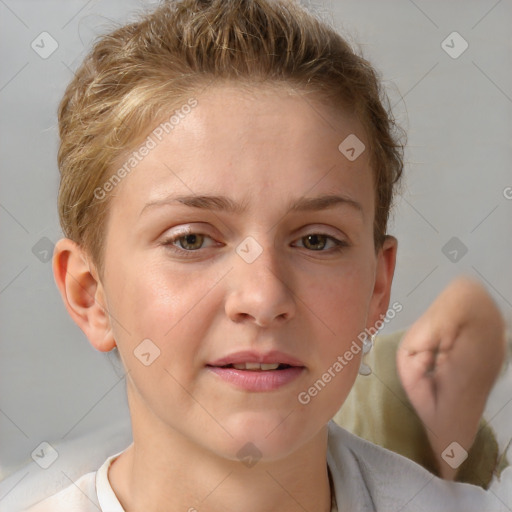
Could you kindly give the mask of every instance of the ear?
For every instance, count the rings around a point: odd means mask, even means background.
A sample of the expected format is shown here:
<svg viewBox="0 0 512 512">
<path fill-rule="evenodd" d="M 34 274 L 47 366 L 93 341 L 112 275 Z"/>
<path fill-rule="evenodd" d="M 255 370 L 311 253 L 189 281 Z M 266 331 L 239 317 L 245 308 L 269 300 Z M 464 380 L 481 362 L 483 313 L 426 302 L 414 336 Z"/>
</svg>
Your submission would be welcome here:
<svg viewBox="0 0 512 512">
<path fill-rule="evenodd" d="M 112 350 L 116 345 L 111 327 L 110 319 L 106 306 L 104 290 L 93 265 L 90 265 L 86 255 L 79 245 L 66 237 L 57 242 L 54 250 L 53 261 L 53 269 L 54 277 L 67 311 L 89 340 L 96 349 L 104 352 Z"/>
<path fill-rule="evenodd" d="M 386 314 L 389 306 L 392 282 L 395 268 L 398 242 L 396 238 L 387 235 L 377 255 L 377 262 L 374 289 L 370 304 L 367 329 L 374 327 L 378 320 L 382 320 Z"/>
</svg>

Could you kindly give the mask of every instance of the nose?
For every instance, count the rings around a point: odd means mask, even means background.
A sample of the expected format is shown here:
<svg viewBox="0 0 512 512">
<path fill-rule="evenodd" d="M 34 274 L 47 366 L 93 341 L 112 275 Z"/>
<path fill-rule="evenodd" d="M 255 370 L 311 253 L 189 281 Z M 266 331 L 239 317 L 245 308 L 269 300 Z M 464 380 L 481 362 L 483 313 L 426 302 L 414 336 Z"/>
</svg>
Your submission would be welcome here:
<svg viewBox="0 0 512 512">
<path fill-rule="evenodd" d="M 285 272 L 283 262 L 279 262 L 277 256 L 271 247 L 267 246 L 255 260 L 249 263 L 237 254 L 234 254 L 234 268 L 229 274 L 229 290 L 225 305 L 226 314 L 234 322 L 251 322 L 261 327 L 269 327 L 287 322 L 296 315 L 296 299 L 292 289 L 289 272 Z"/>
</svg>

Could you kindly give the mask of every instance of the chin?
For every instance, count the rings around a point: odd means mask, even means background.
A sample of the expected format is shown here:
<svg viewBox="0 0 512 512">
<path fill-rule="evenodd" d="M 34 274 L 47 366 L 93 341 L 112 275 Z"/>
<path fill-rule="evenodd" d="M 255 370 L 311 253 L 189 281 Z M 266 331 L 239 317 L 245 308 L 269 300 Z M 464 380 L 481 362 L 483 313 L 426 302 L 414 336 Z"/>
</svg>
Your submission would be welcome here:
<svg viewBox="0 0 512 512">
<path fill-rule="evenodd" d="M 249 412 L 239 413 L 224 424 L 233 437 L 231 441 L 230 458 L 234 460 L 239 459 L 246 452 L 250 455 L 251 450 L 263 460 L 270 461 L 284 458 L 298 449 L 323 428 L 323 424 L 314 425 L 308 422 L 298 414 L 289 411 L 271 413 L 273 412 Z"/>
</svg>

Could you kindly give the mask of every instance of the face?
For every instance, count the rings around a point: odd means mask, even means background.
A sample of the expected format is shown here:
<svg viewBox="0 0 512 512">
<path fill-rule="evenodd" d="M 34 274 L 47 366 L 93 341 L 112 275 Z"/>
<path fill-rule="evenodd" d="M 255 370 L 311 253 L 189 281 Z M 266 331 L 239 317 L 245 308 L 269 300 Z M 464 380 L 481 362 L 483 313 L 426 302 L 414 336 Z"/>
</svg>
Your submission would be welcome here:
<svg viewBox="0 0 512 512">
<path fill-rule="evenodd" d="M 352 342 L 386 310 L 395 251 L 376 251 L 373 242 L 374 192 L 367 153 L 350 162 L 337 147 L 351 133 L 365 142 L 361 126 L 352 118 L 291 93 L 283 86 L 247 92 L 225 85 L 195 96 L 199 104 L 174 127 L 112 192 L 111 212 L 107 226 L 103 290 L 115 341 L 128 374 L 127 381 L 132 419 L 151 417 L 150 427 L 163 434 L 176 432 L 193 443 L 231 460 L 246 442 L 253 442 L 268 459 L 290 454 L 318 434 L 343 403 L 359 370 L 360 354 Z M 339 360 L 348 350 L 354 354 L 352 360 Z M 307 392 L 320 378 L 325 385 Z"/>
</svg>

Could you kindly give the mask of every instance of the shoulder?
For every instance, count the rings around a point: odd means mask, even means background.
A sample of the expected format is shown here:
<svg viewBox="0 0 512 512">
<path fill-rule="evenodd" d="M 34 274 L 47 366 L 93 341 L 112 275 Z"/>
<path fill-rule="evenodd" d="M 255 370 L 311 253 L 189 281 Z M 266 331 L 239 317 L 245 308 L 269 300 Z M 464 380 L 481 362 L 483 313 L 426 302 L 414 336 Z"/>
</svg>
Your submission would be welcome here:
<svg viewBox="0 0 512 512">
<path fill-rule="evenodd" d="M 96 477 L 96 472 L 92 472 L 82 476 L 78 480 L 59 492 L 37 503 L 25 511 L 27 512 L 68 512 L 72 510 L 75 512 L 97 512 L 101 510 L 98 502 L 95 483 Z"/>
<path fill-rule="evenodd" d="M 98 470 L 94 472 L 90 472 L 84 475 L 59 492 L 51 496 L 40 501 L 28 508 L 23 509 L 23 512 L 96 512 L 100 511 L 105 512 L 123 512 L 123 509 L 118 500 L 112 488 L 108 479 L 108 469 L 115 460 L 122 452 L 119 452 L 107 458 Z"/>
<path fill-rule="evenodd" d="M 466 511 L 499 511 L 502 504 L 494 494 L 472 485 L 441 480 L 414 462 L 402 456 L 357 437 L 332 422 L 329 422 L 328 463 L 332 474 L 337 498 L 340 494 L 341 503 L 345 504 L 345 497 L 351 501 L 346 506 L 356 506 L 355 510 L 400 510 L 404 512 L 421 511 Z"/>
</svg>

